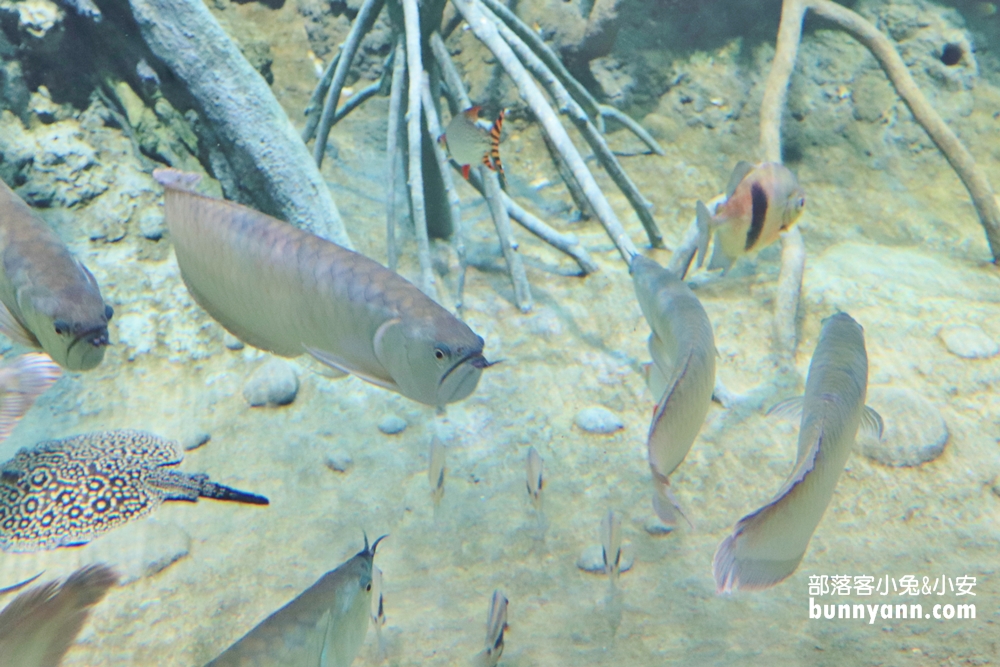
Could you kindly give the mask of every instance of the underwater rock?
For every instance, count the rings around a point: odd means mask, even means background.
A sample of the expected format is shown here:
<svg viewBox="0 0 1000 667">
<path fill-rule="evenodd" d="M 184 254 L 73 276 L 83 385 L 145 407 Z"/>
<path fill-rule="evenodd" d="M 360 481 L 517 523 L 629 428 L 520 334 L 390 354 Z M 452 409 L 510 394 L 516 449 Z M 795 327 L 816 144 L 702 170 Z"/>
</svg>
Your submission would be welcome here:
<svg viewBox="0 0 1000 667">
<path fill-rule="evenodd" d="M 352 456 L 346 452 L 338 450 L 330 453 L 324 458 L 324 465 L 332 471 L 340 473 L 346 473 L 354 464 Z"/>
<path fill-rule="evenodd" d="M 238 351 L 244 349 L 245 344 L 235 336 L 227 331 L 223 334 L 223 341 L 226 348 L 233 351 Z"/>
<path fill-rule="evenodd" d="M 897 467 L 917 466 L 936 458 L 942 453 L 949 436 L 947 426 L 939 410 L 928 400 L 910 389 L 884 386 L 879 386 L 868 389 L 867 404 L 878 412 L 884 420 L 884 429 L 881 440 L 859 434 L 859 440 L 863 453 L 868 457 L 888 466 Z"/>
<path fill-rule="evenodd" d="M 165 218 L 162 212 L 153 208 L 148 208 L 138 217 L 138 226 L 140 235 L 148 240 L 157 241 L 161 239 L 166 232 L 166 227 Z"/>
<path fill-rule="evenodd" d="M 644 530 L 650 535 L 655 536 L 660 536 L 669 534 L 674 531 L 674 526 L 665 525 L 657 516 L 651 516 L 643 525 Z"/>
<path fill-rule="evenodd" d="M 616 414 L 605 408 L 600 406 L 581 409 L 574 417 L 574 422 L 578 427 L 587 432 L 599 434 L 609 434 L 624 428 L 624 423 Z"/>
<path fill-rule="evenodd" d="M 990 358 L 1000 353 L 1000 345 L 986 334 L 980 327 L 973 325 L 955 325 L 943 327 L 937 334 L 951 353 L 963 358 L 972 359 Z"/>
<path fill-rule="evenodd" d="M 193 430 L 179 439 L 182 447 L 185 451 L 190 451 L 199 448 L 209 442 L 211 438 L 211 434 L 209 432 L 200 430 Z"/>
<path fill-rule="evenodd" d="M 243 395 L 251 407 L 259 407 L 267 405 L 278 406 L 288 405 L 294 401 L 299 387 L 298 377 L 293 367 L 289 362 L 279 359 L 272 359 L 256 370 L 247 381 L 243 389 Z"/>
<path fill-rule="evenodd" d="M 579 557 L 576 564 L 578 568 L 587 572 L 598 574 L 605 574 L 603 555 L 603 546 L 596 544 L 585 548 Z M 623 573 L 629 571 L 634 564 L 635 558 L 631 543 L 624 543 L 621 549 L 620 572 Z"/>
<path fill-rule="evenodd" d="M 378 424 L 378 429 L 383 433 L 387 435 L 392 435 L 400 433 L 407 428 L 407 422 L 396 415 L 386 415 Z"/>
</svg>

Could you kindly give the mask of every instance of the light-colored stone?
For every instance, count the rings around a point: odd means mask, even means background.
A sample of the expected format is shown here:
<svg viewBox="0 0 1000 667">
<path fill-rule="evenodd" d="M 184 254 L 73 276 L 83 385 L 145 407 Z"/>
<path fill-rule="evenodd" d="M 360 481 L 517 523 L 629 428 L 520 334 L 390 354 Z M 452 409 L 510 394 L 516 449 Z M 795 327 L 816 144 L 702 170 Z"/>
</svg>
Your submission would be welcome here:
<svg viewBox="0 0 1000 667">
<path fill-rule="evenodd" d="M 294 401 L 299 387 L 299 382 L 297 374 L 291 364 L 281 359 L 272 359 L 256 370 L 244 385 L 243 392 L 244 397 L 252 407 L 261 407 L 266 405 L 277 406 L 288 405 Z"/>
<path fill-rule="evenodd" d="M 619 416 L 606 408 L 598 406 L 581 409 L 574 417 L 574 423 L 583 430 L 590 433 L 601 434 L 609 434 L 624 428 L 624 424 Z"/>
<path fill-rule="evenodd" d="M 939 410 L 928 400 L 910 389 L 887 386 L 869 387 L 867 403 L 883 417 L 884 431 L 880 440 L 860 432 L 858 440 L 865 455 L 883 464 L 894 467 L 915 466 L 935 459 L 942 453 L 949 436 L 947 426 Z"/>
<path fill-rule="evenodd" d="M 950 352 L 960 357 L 971 359 L 979 359 L 992 357 L 1000 352 L 1000 345 L 986 334 L 980 327 L 973 325 L 952 325 L 943 327 L 938 334 L 942 341 Z"/>
</svg>

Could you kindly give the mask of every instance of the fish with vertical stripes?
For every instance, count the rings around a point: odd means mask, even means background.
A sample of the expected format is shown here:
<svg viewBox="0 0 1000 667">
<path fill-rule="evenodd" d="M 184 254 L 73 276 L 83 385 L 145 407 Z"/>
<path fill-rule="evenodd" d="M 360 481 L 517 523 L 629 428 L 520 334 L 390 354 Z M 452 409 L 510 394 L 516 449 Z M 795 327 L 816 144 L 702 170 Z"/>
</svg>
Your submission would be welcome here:
<svg viewBox="0 0 1000 667">
<path fill-rule="evenodd" d="M 846 313 L 838 313 L 825 320 L 809 368 L 804 396 L 786 400 L 773 407 L 768 414 L 801 415 L 796 465 L 774 498 L 762 507 L 739 520 L 730 535 L 721 542 L 714 557 L 713 569 L 718 592 L 729 593 L 734 589 L 755 590 L 768 588 L 784 580 L 796 570 L 829 503 L 860 428 L 880 438 L 882 430 L 882 418 L 865 404 L 868 373 L 867 357 L 862 327 Z"/>
<path fill-rule="evenodd" d="M 735 167 L 726 190 L 726 199 L 717 206 L 714 216 L 703 202 L 697 201 L 698 252 L 696 266 L 702 267 L 710 238 L 714 232 L 715 243 L 708 269 L 727 271 L 736 260 L 745 255 L 751 255 L 770 245 L 799 220 L 805 205 L 805 195 L 793 173 L 780 163 L 764 163 L 755 166 L 742 160 Z"/>
<path fill-rule="evenodd" d="M 438 140 L 446 146 L 452 158 L 461 166 L 463 177 L 468 181 L 471 165 L 481 163 L 490 169 L 497 172 L 502 185 L 506 186 L 505 175 L 500 157 L 499 148 L 505 111 L 501 110 L 498 116 L 489 129 L 479 124 L 479 117 L 481 106 L 474 106 L 453 116 L 445 131 Z"/>
</svg>

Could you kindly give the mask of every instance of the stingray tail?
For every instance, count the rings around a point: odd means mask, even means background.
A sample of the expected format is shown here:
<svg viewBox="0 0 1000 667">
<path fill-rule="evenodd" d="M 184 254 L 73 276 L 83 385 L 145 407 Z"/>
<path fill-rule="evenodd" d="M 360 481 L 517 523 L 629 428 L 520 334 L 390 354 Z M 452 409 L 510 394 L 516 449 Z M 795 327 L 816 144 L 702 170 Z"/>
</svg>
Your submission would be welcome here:
<svg viewBox="0 0 1000 667">
<path fill-rule="evenodd" d="M 229 501 L 259 505 L 268 505 L 270 501 L 266 497 L 232 488 L 227 486 L 216 483 L 206 479 L 199 489 L 199 496 L 201 497 L 224 501 Z"/>
</svg>

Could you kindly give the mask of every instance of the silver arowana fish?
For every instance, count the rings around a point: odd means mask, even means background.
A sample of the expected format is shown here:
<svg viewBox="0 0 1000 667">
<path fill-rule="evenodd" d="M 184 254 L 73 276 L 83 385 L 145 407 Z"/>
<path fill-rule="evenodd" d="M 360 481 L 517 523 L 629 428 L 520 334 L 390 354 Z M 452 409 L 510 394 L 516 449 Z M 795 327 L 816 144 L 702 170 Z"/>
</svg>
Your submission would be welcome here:
<svg viewBox="0 0 1000 667">
<path fill-rule="evenodd" d="M 97 604 L 117 581 L 117 575 L 105 565 L 92 565 L 76 571 L 63 582 L 55 581 L 32 588 L 22 593 L 0 612 L 0 665 L 7 667 L 57 667 L 68 650 L 85 622 L 90 608 Z"/>
<path fill-rule="evenodd" d="M 28 205 L 4 183 L 0 180 L 0 330 L 16 342 L 44 350 L 58 364 L 71 371 L 89 370 L 101 364 L 109 341 L 107 324 L 114 310 L 103 301 L 97 282 L 90 272 L 70 251 L 54 231 L 32 211 Z"/>
<path fill-rule="evenodd" d="M 363 550 L 335 569 L 327 573 L 308 589 L 259 624 L 205 667 L 349 667 L 363 644 L 370 620 L 373 561 L 376 547 L 384 536 L 375 540 L 369 548 L 367 537 Z"/>
<path fill-rule="evenodd" d="M 370 259 L 259 212 L 229 201 L 207 198 L 192 190 L 199 176 L 170 169 L 156 169 L 152 175 L 166 188 L 166 219 L 184 282 L 196 302 L 233 334 L 250 345 L 290 358 L 307 352 L 340 373 L 348 373 L 422 403 L 439 407 L 465 398 L 473 392 L 483 369 L 490 365 L 482 355 L 484 341 L 467 326 L 402 277 Z"/>
<path fill-rule="evenodd" d="M 862 327 L 847 314 L 838 313 L 825 320 L 809 369 L 804 396 L 779 403 L 769 413 L 793 414 L 802 410 L 796 465 L 788 479 L 770 502 L 737 522 L 731 535 L 722 541 L 714 557 L 714 574 L 719 592 L 730 592 L 736 588 L 752 590 L 771 587 L 793 574 L 804 555 L 811 537 L 823 515 L 852 448 L 859 426 L 881 436 L 882 418 L 873 410 L 865 406 L 868 366 Z"/>
<path fill-rule="evenodd" d="M 805 205 L 805 195 L 792 172 L 780 163 L 763 163 L 756 166 L 742 160 L 735 167 L 726 190 L 726 199 L 717 206 L 714 217 L 700 200 L 697 204 L 697 221 L 699 236 L 697 266 L 702 266 L 711 233 L 715 232 L 715 244 L 708 270 L 721 269 L 727 271 L 735 260 L 745 255 L 755 253 L 773 243 L 797 222 Z"/>
<path fill-rule="evenodd" d="M 648 458 L 654 481 L 653 505 L 659 518 L 667 525 L 677 524 L 676 512 L 683 515 L 669 487 L 669 476 L 683 461 L 702 426 L 709 409 L 715 380 L 716 351 L 712 326 L 701 303 L 686 284 L 654 261 L 637 254 L 632 260 L 631 269 L 635 291 L 642 311 L 652 330 L 649 339 L 649 348 L 653 361 L 650 371 L 650 385 L 658 401 L 647 439 Z"/>
</svg>

